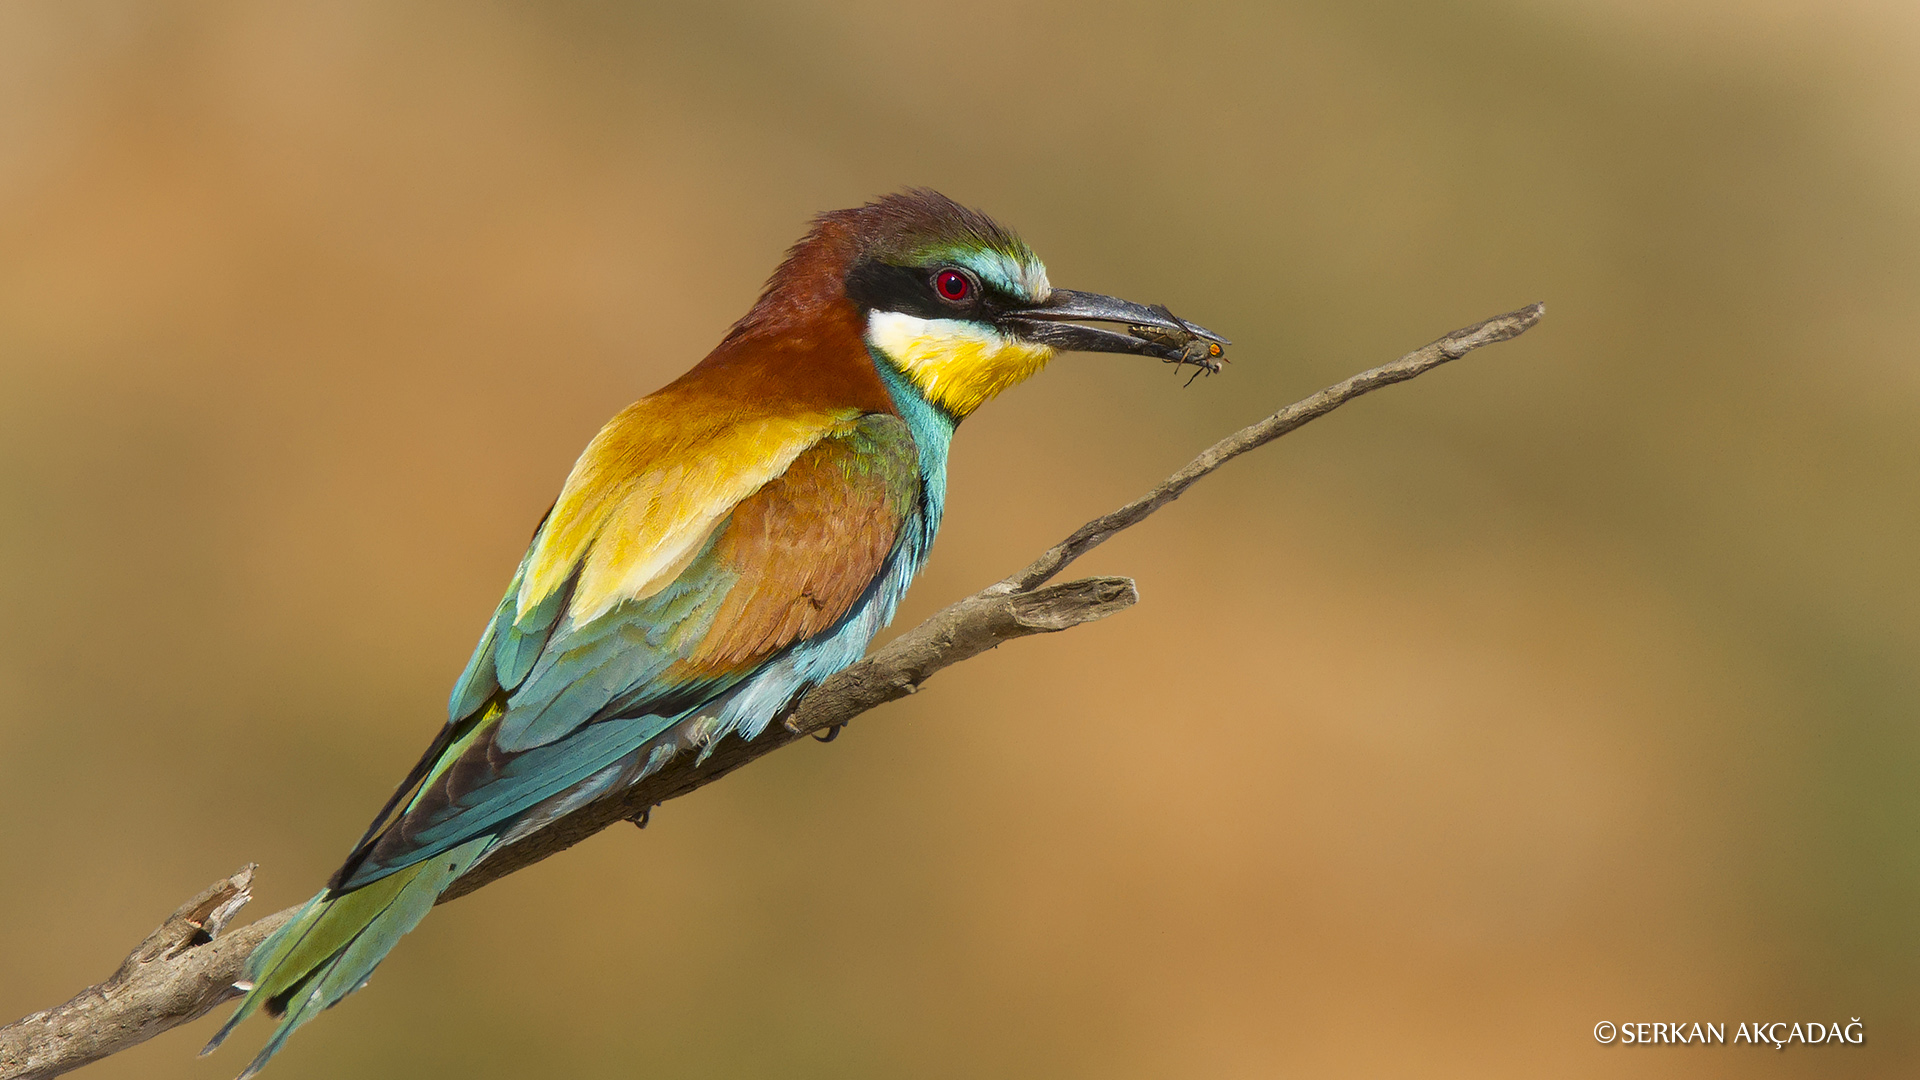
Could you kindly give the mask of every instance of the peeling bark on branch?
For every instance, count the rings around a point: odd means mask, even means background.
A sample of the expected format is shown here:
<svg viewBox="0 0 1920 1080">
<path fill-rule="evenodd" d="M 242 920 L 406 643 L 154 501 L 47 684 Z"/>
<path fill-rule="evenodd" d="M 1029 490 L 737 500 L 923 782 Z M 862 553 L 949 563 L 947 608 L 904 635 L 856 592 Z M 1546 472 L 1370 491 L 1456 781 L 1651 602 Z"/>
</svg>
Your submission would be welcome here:
<svg viewBox="0 0 1920 1080">
<path fill-rule="evenodd" d="M 566 848 L 621 820 L 643 823 L 651 807 L 710 783 L 739 767 L 810 734 L 835 731 L 869 709 L 915 692 L 938 670 L 1020 637 L 1057 632 L 1116 613 L 1138 601 L 1132 579 L 1111 576 L 1046 585 L 1073 560 L 1156 511 L 1221 465 L 1375 389 L 1410 379 L 1475 349 L 1519 336 L 1544 317 L 1545 306 L 1537 303 L 1446 335 L 1421 349 L 1335 384 L 1221 440 L 1141 498 L 1078 529 L 1022 571 L 950 606 L 808 693 L 786 718 L 749 743 L 731 737 L 702 762 L 686 756 L 618 797 L 584 807 L 542 831 L 497 851 L 452 885 L 440 902 L 451 900 Z M 221 930 L 251 895 L 252 864 L 188 901 L 134 951 L 112 977 L 61 1005 L 0 1028 L 0 1080 L 44 1080 L 105 1057 L 197 1018 L 230 997 L 247 955 L 298 908 L 277 912 L 223 936 Z"/>
<path fill-rule="evenodd" d="M 0 1076 L 8 1080 L 43 1080 L 108 1056 L 199 1017 L 237 994 L 231 986 L 249 952 L 292 915 L 293 909 L 268 916 L 230 935 L 218 936 L 231 918 L 249 901 L 254 865 L 250 864 L 189 900 L 133 951 L 110 978 L 81 992 L 63 1005 L 28 1016 L 0 1030 Z"/>
</svg>

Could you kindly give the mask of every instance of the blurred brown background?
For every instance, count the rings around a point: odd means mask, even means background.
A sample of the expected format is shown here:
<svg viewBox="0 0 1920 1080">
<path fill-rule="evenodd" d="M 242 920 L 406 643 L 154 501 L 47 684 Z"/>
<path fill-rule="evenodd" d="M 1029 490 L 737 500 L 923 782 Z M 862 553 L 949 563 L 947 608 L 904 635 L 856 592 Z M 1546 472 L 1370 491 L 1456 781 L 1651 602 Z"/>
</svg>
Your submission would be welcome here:
<svg viewBox="0 0 1920 1080">
<path fill-rule="evenodd" d="M 1917 1075 L 1920 715 L 1920 369 L 1920 14 L 1910 2 L 1798 0 L 1059 5 L 107 2 L 16 0 L 0 10 L 0 1011 L 9 1020 L 98 980 L 177 902 L 249 859 L 262 863 L 259 912 L 303 900 L 330 871 L 439 723 L 446 690 L 573 457 L 605 417 L 693 363 L 743 310 L 810 214 L 910 184 L 932 184 L 1020 228 L 1063 285 L 1164 302 L 1237 340 L 1229 373 L 1191 386 L 1151 363 L 1074 355 L 967 423 L 956 444 L 949 522 L 902 625 L 1014 568 L 1082 521 L 1141 491 L 1220 433 L 1450 329 L 1540 298 L 1551 313 L 1533 334 L 1356 405 L 1236 465 L 1079 567 L 1138 577 L 1143 603 L 1112 621 L 981 657 L 822 747 L 802 746 L 434 914 L 356 998 L 297 1037 L 270 1077 L 1192 1077 Z M 1833 1021 L 1864 1020 L 1866 1047 L 1598 1047 L 1601 1021 Z M 200 1061 L 207 1019 L 93 1068 L 92 1077 L 231 1077 L 268 1028 Z"/>
</svg>

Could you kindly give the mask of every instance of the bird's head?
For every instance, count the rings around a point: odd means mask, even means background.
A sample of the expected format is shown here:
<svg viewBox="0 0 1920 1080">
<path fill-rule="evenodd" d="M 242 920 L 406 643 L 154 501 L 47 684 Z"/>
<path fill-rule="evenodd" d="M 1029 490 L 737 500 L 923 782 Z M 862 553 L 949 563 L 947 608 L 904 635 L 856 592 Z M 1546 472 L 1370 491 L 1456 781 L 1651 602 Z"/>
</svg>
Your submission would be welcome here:
<svg viewBox="0 0 1920 1080">
<path fill-rule="evenodd" d="M 965 417 L 993 396 L 1038 372 L 1060 350 L 1114 352 L 1188 361 L 1177 341 L 1198 342 L 1202 357 L 1218 358 L 1225 340 L 1166 311 L 1106 296 L 1051 287 L 1045 266 L 1023 241 L 988 217 L 931 190 L 917 189 L 883 197 L 862 207 L 822 215 L 769 286 L 761 306 L 802 313 L 830 306 L 849 311 L 858 321 L 868 350 L 911 382 L 925 398 L 956 418 Z M 1132 334 L 1086 326 L 1082 322 L 1115 322 L 1135 328 Z"/>
</svg>

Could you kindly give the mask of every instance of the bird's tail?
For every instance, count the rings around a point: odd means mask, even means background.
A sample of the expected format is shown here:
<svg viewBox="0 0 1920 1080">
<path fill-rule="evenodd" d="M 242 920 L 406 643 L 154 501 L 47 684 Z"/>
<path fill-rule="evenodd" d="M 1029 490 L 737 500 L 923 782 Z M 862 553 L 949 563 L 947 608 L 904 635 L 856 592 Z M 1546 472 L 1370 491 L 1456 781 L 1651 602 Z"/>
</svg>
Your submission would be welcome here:
<svg viewBox="0 0 1920 1080">
<path fill-rule="evenodd" d="M 263 1005 L 282 1020 L 270 1039 L 239 1079 L 252 1078 L 284 1044 L 295 1029 L 363 985 L 380 961 L 428 912 L 442 892 L 482 855 L 495 838 L 484 836 L 337 896 L 323 889 L 292 920 L 268 937 L 249 957 L 240 985 L 247 991 L 238 1008 L 201 1053 L 214 1051 L 236 1026 Z"/>
</svg>

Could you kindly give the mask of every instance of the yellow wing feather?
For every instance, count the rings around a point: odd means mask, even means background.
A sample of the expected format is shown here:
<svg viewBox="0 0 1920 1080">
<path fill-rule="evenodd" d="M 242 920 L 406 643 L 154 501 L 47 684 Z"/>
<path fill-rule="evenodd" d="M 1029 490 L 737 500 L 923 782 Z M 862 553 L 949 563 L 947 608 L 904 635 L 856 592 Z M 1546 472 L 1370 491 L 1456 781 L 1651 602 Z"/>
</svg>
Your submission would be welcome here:
<svg viewBox="0 0 1920 1080">
<path fill-rule="evenodd" d="M 699 552 L 714 528 L 739 502 L 782 473 L 808 447 L 825 437 L 851 431 L 859 412 L 849 409 L 794 415 L 741 416 L 723 408 L 689 416 L 688 403 L 659 394 L 636 402 L 608 423 L 590 443 L 574 467 L 532 553 L 517 601 L 516 621 L 523 618 L 579 569 L 580 576 L 567 613 L 576 625 L 592 620 L 622 601 L 647 597 L 668 585 Z"/>
</svg>

